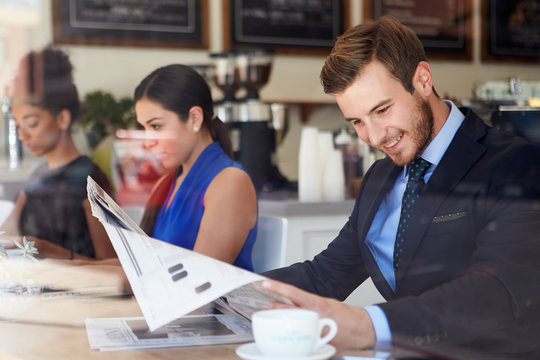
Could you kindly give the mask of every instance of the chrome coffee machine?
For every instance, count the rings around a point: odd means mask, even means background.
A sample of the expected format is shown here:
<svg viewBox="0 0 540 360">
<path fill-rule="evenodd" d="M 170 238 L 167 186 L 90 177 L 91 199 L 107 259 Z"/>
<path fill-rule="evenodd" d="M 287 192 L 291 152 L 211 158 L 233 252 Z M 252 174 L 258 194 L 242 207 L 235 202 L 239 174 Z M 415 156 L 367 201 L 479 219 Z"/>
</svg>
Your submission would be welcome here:
<svg viewBox="0 0 540 360">
<path fill-rule="evenodd" d="M 16 124 L 11 112 L 11 99 L 5 96 L 0 99 L 0 133 L 3 131 L 2 139 L 5 147 L 5 154 L 8 166 L 12 169 L 19 167 L 21 164 L 23 152 L 22 147 L 22 143 L 18 137 Z"/>
<path fill-rule="evenodd" d="M 235 161 L 239 162 L 249 173 L 258 191 L 269 192 L 287 186 L 287 180 L 280 173 L 275 162 L 276 142 L 276 135 L 282 133 L 286 124 L 286 108 L 281 104 L 270 104 L 263 102 L 259 99 L 259 91 L 268 81 L 270 74 L 273 58 L 273 54 L 264 50 L 244 50 L 233 52 L 210 54 L 214 66 L 213 79 L 215 84 L 224 94 L 223 99 L 216 102 L 216 114 L 230 129 Z M 236 93 L 242 93 L 239 98 Z"/>
</svg>

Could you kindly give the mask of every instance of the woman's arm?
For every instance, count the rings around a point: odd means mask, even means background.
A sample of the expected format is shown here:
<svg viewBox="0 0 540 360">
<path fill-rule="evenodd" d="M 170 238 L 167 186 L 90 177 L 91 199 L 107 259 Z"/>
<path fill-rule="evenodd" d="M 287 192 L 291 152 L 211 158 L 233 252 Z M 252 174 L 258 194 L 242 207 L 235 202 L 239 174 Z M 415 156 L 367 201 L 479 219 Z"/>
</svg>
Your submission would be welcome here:
<svg viewBox="0 0 540 360">
<path fill-rule="evenodd" d="M 250 230 L 257 222 L 257 199 L 254 187 L 247 173 L 238 168 L 230 167 L 220 172 L 211 182 L 205 194 L 204 201 L 205 210 L 202 219 L 194 250 L 198 252 L 232 264 L 237 257 L 245 241 Z"/>
<path fill-rule="evenodd" d="M 40 257 L 44 257 L 58 259 L 80 260 L 93 261 L 116 257 L 116 254 L 105 230 L 101 223 L 92 215 L 89 200 L 85 199 L 82 204 L 87 222 L 95 253 L 95 259 L 73 252 L 70 250 L 46 240 L 30 236 L 27 236 L 27 240 L 35 242 L 34 246 L 38 249 Z"/>
<path fill-rule="evenodd" d="M 34 242 L 34 246 L 38 251 L 38 257 L 65 260 L 77 259 L 86 260 L 92 260 L 92 259 L 79 254 L 73 253 L 69 250 L 59 245 L 53 243 L 47 240 L 42 239 L 31 236 L 26 236 L 28 241 Z"/>
<path fill-rule="evenodd" d="M 4 246 L 7 248 L 16 248 L 14 241 L 16 241 L 22 244 L 22 237 L 19 230 L 19 223 L 22 211 L 27 199 L 25 194 L 22 190 L 16 200 L 14 209 L 0 228 L 1 231 L 5 231 L 5 238 L 13 243 Z M 71 251 L 45 240 L 30 236 L 26 238 L 29 241 L 34 242 L 34 246 L 39 252 L 38 256 L 45 257 L 49 257 L 61 259 L 71 259 Z"/>
<path fill-rule="evenodd" d="M 85 214 L 87 222 L 88 227 L 94 248 L 95 254 L 96 259 L 98 260 L 117 257 L 116 253 L 108 236 L 103 226 L 96 217 L 93 216 L 91 212 L 91 207 L 88 199 L 85 199 L 82 204 Z"/>
<path fill-rule="evenodd" d="M 91 213 L 89 201 L 85 199 L 82 204 L 95 251 L 96 259 L 103 259 L 116 257 L 116 254 L 105 230 L 102 225 Z M 60 259 L 79 259 L 92 260 L 92 259 L 76 253 L 72 253 L 71 251 L 44 239 L 28 236 L 28 241 L 34 241 L 34 246 L 39 252 L 39 256 L 44 257 Z M 19 231 L 19 222 L 22 210 L 26 202 L 26 196 L 22 190 L 16 201 L 14 209 L 0 228 L 0 231 L 4 231 L 7 239 L 14 240 L 14 235 L 16 236 L 15 240 L 21 242 Z M 14 245 L 8 247 L 13 249 Z"/>
</svg>

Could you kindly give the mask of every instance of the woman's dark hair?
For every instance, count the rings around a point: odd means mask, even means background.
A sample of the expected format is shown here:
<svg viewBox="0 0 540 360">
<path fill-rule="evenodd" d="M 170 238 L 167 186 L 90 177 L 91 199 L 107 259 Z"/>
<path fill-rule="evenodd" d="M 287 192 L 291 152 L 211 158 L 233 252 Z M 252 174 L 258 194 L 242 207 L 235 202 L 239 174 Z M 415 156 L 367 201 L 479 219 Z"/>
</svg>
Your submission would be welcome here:
<svg viewBox="0 0 540 360">
<path fill-rule="evenodd" d="M 56 115 L 65 108 L 71 113 L 71 123 L 78 118 L 80 105 L 77 89 L 73 81 L 72 72 L 72 65 L 66 53 L 61 50 L 50 47 L 46 47 L 40 51 L 32 51 L 28 53 L 21 59 L 15 86 L 14 96 L 21 97 L 23 101 L 35 106 L 48 110 L 54 115 Z"/>
<path fill-rule="evenodd" d="M 213 103 L 209 86 L 199 73 L 189 66 L 177 64 L 173 64 L 156 69 L 145 78 L 144 78 L 134 91 L 134 103 L 143 98 L 158 102 L 166 109 L 177 114 L 181 121 L 187 121 L 190 109 L 194 106 L 199 106 L 203 111 L 203 118 L 202 127 L 206 127 L 214 141 L 218 141 L 224 152 L 232 158 L 232 145 L 227 126 L 214 116 Z M 140 226 L 148 235 L 152 234 L 157 214 L 165 200 L 171 185 L 177 177 L 177 172 L 170 172 L 159 179 L 159 185 L 155 186 L 146 205 Z"/>
<path fill-rule="evenodd" d="M 209 86 L 201 75 L 195 70 L 189 66 L 178 64 L 173 64 L 156 69 L 145 78 L 141 82 L 136 88 L 134 92 L 134 103 L 143 98 L 147 98 L 161 104 L 164 108 L 177 114 L 183 122 L 187 121 L 190 109 L 194 106 L 198 106 L 202 108 L 203 112 L 203 120 L 202 127 L 206 127 L 211 135 L 212 139 L 219 142 L 224 152 L 232 158 L 232 145 L 227 126 L 218 118 L 214 116 L 213 103 Z"/>
</svg>

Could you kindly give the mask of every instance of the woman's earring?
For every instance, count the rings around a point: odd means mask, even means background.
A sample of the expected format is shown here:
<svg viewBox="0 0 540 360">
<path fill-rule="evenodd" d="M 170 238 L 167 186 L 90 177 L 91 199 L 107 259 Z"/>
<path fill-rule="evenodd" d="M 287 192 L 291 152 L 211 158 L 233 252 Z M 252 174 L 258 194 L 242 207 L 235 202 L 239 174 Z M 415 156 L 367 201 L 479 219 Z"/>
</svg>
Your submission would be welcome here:
<svg viewBox="0 0 540 360">
<path fill-rule="evenodd" d="M 199 127 L 198 126 L 194 126 L 193 129 L 196 134 L 199 130 Z"/>
</svg>

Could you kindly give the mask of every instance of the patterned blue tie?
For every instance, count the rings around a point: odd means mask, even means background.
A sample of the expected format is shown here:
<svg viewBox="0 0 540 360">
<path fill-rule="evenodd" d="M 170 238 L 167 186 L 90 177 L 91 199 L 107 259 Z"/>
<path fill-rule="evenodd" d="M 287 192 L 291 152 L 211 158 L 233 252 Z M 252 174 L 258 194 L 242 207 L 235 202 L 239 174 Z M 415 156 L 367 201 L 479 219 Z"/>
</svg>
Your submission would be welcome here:
<svg viewBox="0 0 540 360">
<path fill-rule="evenodd" d="M 399 263 L 399 258 L 403 250 L 405 233 L 408 226 L 408 222 L 412 214 L 414 205 L 419 196 L 421 189 L 424 184 L 423 178 L 427 170 L 431 164 L 427 161 L 419 157 L 412 162 L 409 167 L 409 177 L 403 197 L 400 218 L 394 248 L 394 269 L 397 270 Z"/>
</svg>

